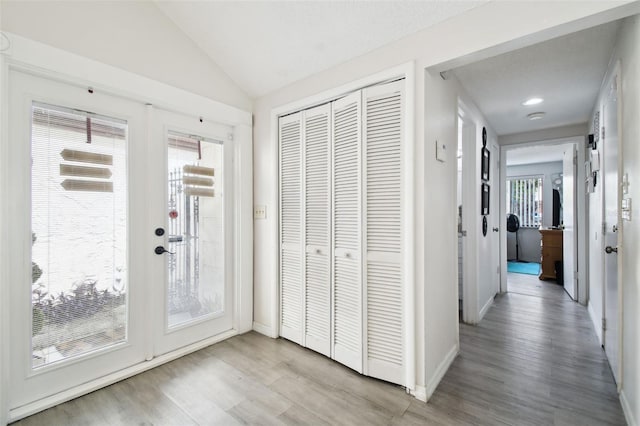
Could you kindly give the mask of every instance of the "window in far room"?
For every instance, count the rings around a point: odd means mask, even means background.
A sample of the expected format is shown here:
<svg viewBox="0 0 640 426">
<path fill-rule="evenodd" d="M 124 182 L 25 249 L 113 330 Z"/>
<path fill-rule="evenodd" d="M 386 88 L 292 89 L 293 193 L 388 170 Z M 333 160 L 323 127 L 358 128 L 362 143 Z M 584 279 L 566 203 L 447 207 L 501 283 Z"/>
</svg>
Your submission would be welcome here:
<svg viewBox="0 0 640 426">
<path fill-rule="evenodd" d="M 543 205 L 542 196 L 542 176 L 536 176 L 532 177 L 525 177 L 509 178 L 507 181 L 507 213 L 515 214 L 519 218 L 520 226 L 535 228 L 540 227 L 542 220 Z"/>
</svg>

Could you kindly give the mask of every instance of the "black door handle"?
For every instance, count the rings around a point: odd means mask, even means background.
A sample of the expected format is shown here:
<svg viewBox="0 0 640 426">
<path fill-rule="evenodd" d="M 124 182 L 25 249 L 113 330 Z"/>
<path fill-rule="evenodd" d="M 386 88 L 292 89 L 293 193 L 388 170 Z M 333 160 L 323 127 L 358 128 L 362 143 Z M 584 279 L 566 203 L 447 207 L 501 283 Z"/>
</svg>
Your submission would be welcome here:
<svg viewBox="0 0 640 426">
<path fill-rule="evenodd" d="M 157 246 L 154 250 L 155 254 L 160 255 L 165 254 L 163 253 L 176 254 L 173 252 L 171 252 L 167 250 L 162 246 Z"/>
<path fill-rule="evenodd" d="M 495 227 L 491 229 L 494 231 L 492 232 L 499 232 L 499 228 Z"/>
</svg>

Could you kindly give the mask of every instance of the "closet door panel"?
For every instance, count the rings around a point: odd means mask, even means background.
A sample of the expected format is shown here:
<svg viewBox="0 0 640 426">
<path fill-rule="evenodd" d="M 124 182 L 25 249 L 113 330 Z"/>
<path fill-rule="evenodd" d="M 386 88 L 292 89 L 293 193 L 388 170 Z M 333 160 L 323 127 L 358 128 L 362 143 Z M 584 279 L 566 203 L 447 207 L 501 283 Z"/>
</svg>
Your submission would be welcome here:
<svg viewBox="0 0 640 426">
<path fill-rule="evenodd" d="M 403 313 L 404 309 L 402 264 L 403 254 L 402 238 L 403 224 L 402 128 L 403 124 L 403 80 L 363 90 L 363 117 L 365 200 L 365 212 L 366 232 L 364 237 L 366 249 L 365 281 L 366 345 L 366 375 L 404 385 L 405 378 L 404 374 L 405 360 L 404 345 L 405 331 Z"/>
<path fill-rule="evenodd" d="M 360 373 L 363 369 L 362 336 L 362 279 L 361 248 L 362 207 L 361 196 L 361 91 L 334 102 L 332 111 L 333 125 L 332 133 L 333 139 L 333 240 L 334 244 L 333 263 L 333 358 Z"/>
<path fill-rule="evenodd" d="M 303 291 L 302 222 L 302 113 L 297 113 L 280 118 L 279 125 L 280 153 L 280 310 L 281 314 L 280 335 L 302 345 L 303 329 Z"/>
<path fill-rule="evenodd" d="M 327 356 L 331 356 L 331 285 L 330 262 L 330 189 L 330 129 L 331 107 L 329 103 L 304 112 L 304 142 L 305 150 L 304 157 L 305 165 L 304 169 L 305 233 L 305 346 Z"/>
</svg>

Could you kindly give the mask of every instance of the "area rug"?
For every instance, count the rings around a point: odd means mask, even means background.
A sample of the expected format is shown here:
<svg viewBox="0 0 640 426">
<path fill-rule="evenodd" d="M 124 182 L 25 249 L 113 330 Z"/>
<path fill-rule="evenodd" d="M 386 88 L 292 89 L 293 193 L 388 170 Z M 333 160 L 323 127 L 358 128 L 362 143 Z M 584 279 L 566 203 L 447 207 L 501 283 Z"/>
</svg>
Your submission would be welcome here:
<svg viewBox="0 0 640 426">
<path fill-rule="evenodd" d="M 533 275 L 538 275 L 540 272 L 540 264 L 532 262 L 526 263 L 514 261 L 509 261 L 507 265 L 507 271 L 511 273 L 515 273 Z"/>
</svg>

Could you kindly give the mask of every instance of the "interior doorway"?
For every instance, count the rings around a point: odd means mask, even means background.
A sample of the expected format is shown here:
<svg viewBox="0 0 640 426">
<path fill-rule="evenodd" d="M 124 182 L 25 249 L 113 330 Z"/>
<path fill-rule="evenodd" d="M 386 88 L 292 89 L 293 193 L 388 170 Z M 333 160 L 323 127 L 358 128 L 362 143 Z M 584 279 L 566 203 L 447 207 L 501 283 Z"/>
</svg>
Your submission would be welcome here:
<svg viewBox="0 0 640 426">
<path fill-rule="evenodd" d="M 578 194 L 578 183 L 583 179 L 584 171 L 577 171 L 578 155 L 582 155 L 579 140 L 562 140 L 533 142 L 524 146 L 504 146 L 503 150 L 505 155 L 504 204 L 504 215 L 506 223 L 506 265 L 507 272 L 506 291 L 529 293 L 540 293 L 545 286 L 552 283 L 561 287 L 573 300 L 577 300 L 580 270 L 586 262 L 580 258 L 578 247 L 578 235 L 584 235 L 585 207 L 579 208 L 578 199 L 585 197 Z"/>
</svg>

